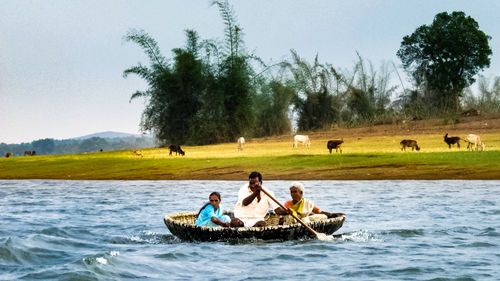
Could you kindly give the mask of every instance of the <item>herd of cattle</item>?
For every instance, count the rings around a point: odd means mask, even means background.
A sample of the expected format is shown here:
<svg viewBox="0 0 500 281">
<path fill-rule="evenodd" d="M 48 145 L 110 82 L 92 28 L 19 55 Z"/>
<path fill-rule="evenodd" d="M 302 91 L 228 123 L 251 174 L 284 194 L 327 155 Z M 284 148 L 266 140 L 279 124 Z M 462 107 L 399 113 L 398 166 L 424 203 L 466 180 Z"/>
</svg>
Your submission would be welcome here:
<svg viewBox="0 0 500 281">
<path fill-rule="evenodd" d="M 458 137 L 448 137 L 448 132 L 444 137 L 444 141 L 450 148 L 456 144 L 459 149 L 460 147 L 460 141 L 467 143 L 467 149 L 472 151 L 473 150 L 479 150 L 484 151 L 485 145 L 481 140 L 479 136 L 474 134 L 469 134 L 465 139 Z M 299 144 L 303 145 L 305 148 L 310 149 L 311 145 L 311 141 L 308 135 L 295 135 L 292 148 L 298 148 Z M 331 155 L 333 148 L 337 152 L 342 153 L 342 146 L 344 142 L 343 138 L 333 140 L 328 140 L 327 144 L 327 148 Z M 410 148 L 419 152 L 420 148 L 418 145 L 416 140 L 407 139 L 403 139 L 400 143 L 401 147 L 401 151 L 406 151 L 406 148 Z M 182 156 L 186 155 L 179 145 L 172 145 L 169 147 L 170 151 L 169 156 L 171 156 L 173 152 L 181 154 Z M 245 142 L 245 137 L 240 137 L 237 141 L 237 147 L 238 151 L 244 150 Z"/>
<path fill-rule="evenodd" d="M 467 143 L 467 149 L 473 151 L 480 151 L 478 150 L 484 151 L 485 147 L 485 143 L 481 141 L 480 136 L 474 134 L 470 134 L 464 139 L 456 136 L 452 137 L 448 137 L 448 133 L 446 133 L 444 137 L 444 141 L 450 148 L 456 144 L 458 149 L 460 146 L 460 141 Z M 407 147 L 412 148 L 412 152 L 414 150 L 420 151 L 420 148 L 415 140 L 409 140 L 405 139 L 400 142 L 401 150 L 406 150 Z"/>
<path fill-rule="evenodd" d="M 32 151 L 24 151 L 24 156 L 34 156 L 36 155 L 36 151 L 34 150 Z M 5 154 L 5 157 L 8 158 L 14 155 L 13 154 L 12 152 L 11 152 L 9 152 Z"/>
<path fill-rule="evenodd" d="M 468 150 L 483 151 L 485 148 L 485 144 L 478 135 L 470 134 L 465 138 L 455 137 L 449 137 L 447 132 L 444 137 L 444 141 L 450 148 L 455 145 L 460 149 L 460 141 L 466 142 Z M 311 145 L 311 141 L 308 135 L 295 135 L 294 137 L 293 148 L 298 148 L 299 144 L 303 145 L 306 148 L 310 149 Z M 327 147 L 331 155 L 333 148 L 337 152 L 342 153 L 342 146 L 344 142 L 343 138 L 339 139 L 333 140 L 328 140 Z M 406 148 L 410 148 L 419 152 L 420 148 L 416 140 L 404 139 L 400 142 L 401 147 L 401 151 L 406 151 Z M 169 156 L 172 156 L 173 151 L 176 155 L 180 155 L 184 156 L 185 152 L 181 149 L 180 145 L 169 145 Z M 244 150 L 245 142 L 244 136 L 237 139 L 237 149 L 240 151 Z M 25 151 L 23 156 L 32 156 L 36 155 L 36 151 Z M 138 156 L 143 157 L 142 152 L 138 149 L 133 152 Z M 13 156 L 12 152 L 5 153 L 6 158 Z"/>
</svg>

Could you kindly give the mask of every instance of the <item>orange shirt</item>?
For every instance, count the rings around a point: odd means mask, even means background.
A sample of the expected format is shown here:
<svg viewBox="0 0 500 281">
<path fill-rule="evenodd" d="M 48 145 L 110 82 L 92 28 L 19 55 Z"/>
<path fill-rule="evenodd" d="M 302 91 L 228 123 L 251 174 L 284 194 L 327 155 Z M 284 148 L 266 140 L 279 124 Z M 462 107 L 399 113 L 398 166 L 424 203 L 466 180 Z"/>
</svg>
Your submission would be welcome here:
<svg viewBox="0 0 500 281">
<path fill-rule="evenodd" d="M 287 208 L 292 208 L 293 204 L 293 200 L 289 201 L 288 201 L 283 205 Z M 315 204 L 312 211 L 314 213 L 319 213 L 320 211 L 320 210 Z M 309 215 L 308 213 L 307 215 Z"/>
</svg>

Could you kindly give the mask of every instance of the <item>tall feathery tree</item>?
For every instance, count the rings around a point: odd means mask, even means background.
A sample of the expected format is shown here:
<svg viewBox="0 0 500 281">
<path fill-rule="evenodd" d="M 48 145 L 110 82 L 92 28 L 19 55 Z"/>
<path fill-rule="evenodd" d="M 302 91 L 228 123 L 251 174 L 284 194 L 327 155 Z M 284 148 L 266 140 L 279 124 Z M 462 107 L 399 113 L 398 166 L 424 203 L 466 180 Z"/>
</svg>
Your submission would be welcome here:
<svg viewBox="0 0 500 281">
<path fill-rule="evenodd" d="M 254 127 L 254 134 L 258 137 L 273 135 L 279 135 L 289 133 L 291 130 L 291 122 L 289 116 L 290 109 L 295 93 L 294 88 L 283 83 L 275 78 L 267 82 L 267 79 L 262 79 L 259 84 L 259 90 L 256 99 L 256 106 L 255 110 L 256 114 L 256 119 Z"/>
<path fill-rule="evenodd" d="M 333 67 L 321 64 L 316 56 L 312 64 L 299 57 L 295 50 L 291 50 L 292 58 L 292 62 L 284 63 L 283 66 L 289 69 L 293 78 L 296 94 L 294 103 L 295 109 L 298 113 L 298 130 L 311 130 L 324 128 L 333 125 L 338 119 L 338 106 L 336 106 L 336 99 L 332 92 L 332 79 L 336 79 L 335 72 Z"/>
<path fill-rule="evenodd" d="M 354 67 L 354 71 L 348 86 L 347 97 L 348 114 L 342 114 L 349 117 L 348 121 L 360 124 L 373 123 L 382 118 L 388 112 L 391 101 L 391 96 L 398 87 L 389 85 L 391 74 L 388 67 L 389 63 L 383 63 L 377 72 L 372 64 L 369 60 L 367 66 L 364 59 L 357 52 L 358 61 Z"/>
<path fill-rule="evenodd" d="M 125 78 L 131 74 L 136 74 L 148 83 L 148 89 L 144 91 L 138 91 L 131 96 L 131 100 L 140 97 L 146 98 L 146 106 L 141 119 L 141 130 L 153 132 L 161 144 L 174 143 L 183 144 L 189 136 L 189 127 L 201 105 L 200 97 L 205 87 L 202 62 L 198 57 L 199 46 L 197 33 L 190 30 L 186 31 L 187 43 L 185 49 L 174 49 L 173 65 L 170 65 L 160 51 L 157 43 L 153 38 L 143 31 L 132 30 L 125 36 L 125 40 L 134 42 L 142 48 L 149 59 L 149 67 L 140 63 L 136 66 L 126 69 L 123 74 Z"/>
<path fill-rule="evenodd" d="M 251 79 L 254 72 L 249 61 L 253 57 L 245 53 L 242 28 L 237 25 L 236 16 L 233 10 L 227 1 L 213 1 L 212 5 L 217 6 L 225 26 L 224 33 L 224 42 L 207 41 L 204 45 L 207 51 L 207 61 L 210 61 L 210 69 L 207 79 L 207 89 L 203 99 L 203 103 L 198 115 L 196 124 L 192 129 L 191 134 L 196 143 L 215 143 L 235 140 L 240 136 L 249 132 L 255 119 L 254 104 L 255 89 Z"/>
</svg>

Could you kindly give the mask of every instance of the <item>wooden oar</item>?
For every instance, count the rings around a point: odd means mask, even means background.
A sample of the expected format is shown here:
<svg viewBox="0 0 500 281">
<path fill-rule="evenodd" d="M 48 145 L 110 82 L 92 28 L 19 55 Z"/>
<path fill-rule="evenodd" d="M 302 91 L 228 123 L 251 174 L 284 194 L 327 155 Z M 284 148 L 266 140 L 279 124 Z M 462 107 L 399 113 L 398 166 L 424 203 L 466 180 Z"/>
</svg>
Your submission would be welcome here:
<svg viewBox="0 0 500 281">
<path fill-rule="evenodd" d="M 291 214 L 294 219 L 295 219 L 307 229 L 316 236 L 317 239 L 324 240 L 328 240 L 328 236 L 326 234 L 317 232 L 312 228 L 304 222 L 292 212 Z M 278 201 L 263 188 L 260 189 L 270 198 L 275 202 L 282 208 L 286 210 L 288 208 L 286 208 Z"/>
</svg>

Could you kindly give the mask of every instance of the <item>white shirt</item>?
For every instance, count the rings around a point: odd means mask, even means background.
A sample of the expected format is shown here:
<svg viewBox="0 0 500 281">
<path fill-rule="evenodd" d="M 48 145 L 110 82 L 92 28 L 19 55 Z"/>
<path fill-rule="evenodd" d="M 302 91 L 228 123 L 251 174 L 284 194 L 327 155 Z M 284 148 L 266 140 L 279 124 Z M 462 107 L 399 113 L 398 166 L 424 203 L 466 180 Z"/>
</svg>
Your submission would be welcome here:
<svg viewBox="0 0 500 281">
<path fill-rule="evenodd" d="M 260 193 L 261 199 L 259 202 L 257 196 L 249 205 L 245 206 L 243 204 L 243 200 L 247 197 L 253 193 L 250 189 L 247 183 L 241 187 L 238 193 L 238 201 L 235 206 L 234 211 L 234 215 L 238 218 L 243 220 L 263 220 L 269 209 L 270 210 L 274 210 L 280 206 L 275 202 L 263 192 Z M 270 195 L 274 197 L 274 193 L 267 189 L 265 189 Z"/>
</svg>

